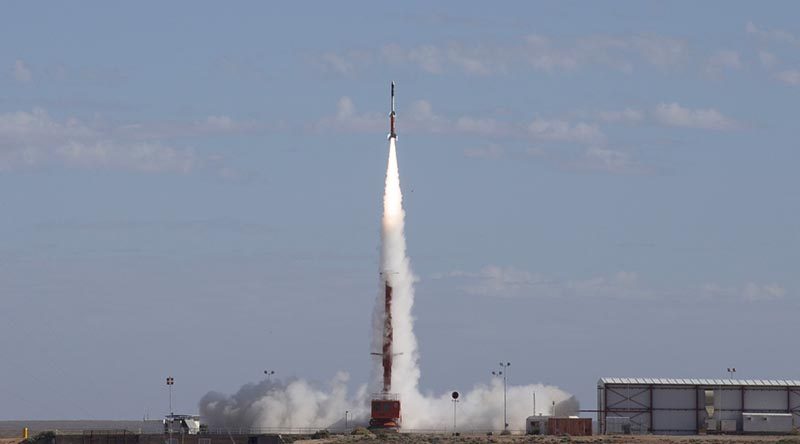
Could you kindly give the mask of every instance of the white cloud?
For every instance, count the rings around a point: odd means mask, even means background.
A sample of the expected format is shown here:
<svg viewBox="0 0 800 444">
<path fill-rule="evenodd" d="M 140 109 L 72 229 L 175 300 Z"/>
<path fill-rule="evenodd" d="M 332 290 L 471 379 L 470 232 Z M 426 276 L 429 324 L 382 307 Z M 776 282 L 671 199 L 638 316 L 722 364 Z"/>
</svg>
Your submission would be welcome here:
<svg viewBox="0 0 800 444">
<path fill-rule="evenodd" d="M 771 68 L 777 64 L 778 60 L 776 56 L 772 53 L 764 50 L 759 50 L 758 54 L 761 65 L 766 68 Z"/>
<path fill-rule="evenodd" d="M 571 158 L 551 147 L 536 146 L 525 150 L 524 154 L 542 159 L 575 171 L 588 171 L 615 174 L 650 174 L 653 169 L 640 163 L 630 153 L 605 148 L 606 137 L 598 125 L 581 122 L 571 122 L 566 120 L 537 118 L 527 125 L 505 122 L 494 118 L 462 116 L 452 120 L 436 113 L 428 100 L 413 101 L 399 125 L 399 131 L 408 130 L 416 132 L 476 135 L 492 139 L 509 138 L 550 145 L 563 143 L 583 145 L 587 147 L 577 158 Z M 359 112 L 351 98 L 345 96 L 340 99 L 334 115 L 323 118 L 311 128 L 316 131 L 342 131 L 379 133 L 387 130 L 388 120 L 384 113 Z M 466 157 L 488 159 L 502 157 L 515 151 L 508 151 L 498 143 L 490 143 L 485 146 L 464 148 L 463 153 Z M 629 108 L 624 110 L 604 112 L 601 116 L 608 121 L 638 122 L 644 118 L 643 112 Z"/>
<path fill-rule="evenodd" d="M 706 284 L 701 287 L 700 293 L 701 297 L 708 299 L 729 299 L 750 302 L 775 301 L 783 299 L 786 295 L 786 290 L 781 286 L 775 283 L 765 284 L 760 284 L 753 282 L 749 282 L 741 286 L 730 286 L 728 287 L 713 283 Z"/>
<path fill-rule="evenodd" d="M 787 292 L 785 288 L 775 283 L 761 284 L 752 281 L 739 286 L 724 286 L 713 283 L 691 288 L 687 291 L 671 289 L 657 289 L 642 282 L 637 273 L 629 271 L 619 271 L 615 273 L 596 275 L 585 278 L 557 279 L 511 266 L 488 265 L 475 272 L 457 270 L 433 275 L 432 279 L 446 279 L 455 281 L 463 291 L 469 294 L 491 297 L 577 298 L 578 299 L 617 300 L 645 299 L 680 300 L 690 301 L 698 298 L 709 301 L 722 299 L 731 301 L 748 302 L 779 301 L 786 298 Z"/>
<path fill-rule="evenodd" d="M 398 44 L 386 44 L 377 51 L 365 51 L 351 50 L 340 52 L 325 52 L 318 57 L 325 68 L 344 75 L 352 75 L 356 70 L 367 66 L 375 59 L 380 59 L 387 63 L 413 66 L 427 73 L 438 75 L 453 71 L 482 76 L 506 73 L 512 70 L 531 70 L 549 73 L 571 71 L 588 66 L 603 66 L 627 73 L 631 72 L 637 62 L 659 67 L 666 67 L 679 64 L 685 59 L 687 53 L 686 44 L 683 40 L 659 36 L 641 36 L 619 37 L 603 35 L 595 35 L 568 41 L 562 38 L 552 39 L 541 35 L 533 34 L 508 43 L 489 45 L 483 44 L 471 45 L 460 42 L 453 42 L 405 47 Z"/>
<path fill-rule="evenodd" d="M 612 110 L 600 111 L 595 114 L 598 120 L 609 123 L 638 123 L 644 120 L 644 114 L 642 111 L 630 108 L 626 108 L 622 110 Z"/>
<path fill-rule="evenodd" d="M 747 301 L 757 301 L 776 300 L 783 299 L 786 294 L 786 290 L 782 287 L 776 284 L 767 284 L 761 285 L 751 282 L 745 285 L 742 292 L 743 297 Z"/>
<path fill-rule="evenodd" d="M 315 130 L 329 130 L 359 132 L 375 132 L 388 131 L 388 117 L 387 113 L 371 112 L 359 112 L 351 97 L 344 96 L 338 101 L 335 115 L 323 118 L 313 126 Z M 435 133 L 442 132 L 453 132 L 453 124 L 445 118 L 436 114 L 430 102 L 426 100 L 416 100 L 410 104 L 407 112 L 403 113 L 403 120 L 398 122 L 398 133 L 404 130 L 411 130 Z"/>
<path fill-rule="evenodd" d="M 652 65 L 663 67 L 675 65 L 679 64 L 685 58 L 687 50 L 687 46 L 684 41 L 672 38 L 657 36 L 638 36 L 632 38 L 630 45 L 637 50 L 642 57 Z"/>
<path fill-rule="evenodd" d="M 502 71 L 502 66 L 494 64 L 493 59 L 485 49 L 481 48 L 474 48 L 467 50 L 458 45 L 451 45 L 447 50 L 447 57 L 449 62 L 466 73 L 477 75 L 487 75 L 495 72 Z"/>
<path fill-rule="evenodd" d="M 595 147 L 589 147 L 582 155 L 579 159 L 573 162 L 568 165 L 571 169 L 602 172 L 617 174 L 644 174 L 650 172 L 651 170 L 633 159 L 629 153 L 605 148 Z"/>
<path fill-rule="evenodd" d="M 55 148 L 51 156 L 53 160 L 63 161 L 66 165 L 71 166 L 94 168 L 107 168 L 128 169 L 145 172 L 162 172 L 173 171 L 186 173 L 196 166 L 197 160 L 192 150 L 188 149 L 179 149 L 158 143 L 134 142 L 121 144 L 114 141 L 106 141 L 101 140 L 92 142 L 80 142 L 72 141 Z"/>
<path fill-rule="evenodd" d="M 705 71 L 708 75 L 715 76 L 719 75 L 723 71 L 729 69 L 739 69 L 743 66 L 738 52 L 731 50 L 720 50 L 713 54 L 706 63 Z"/>
<path fill-rule="evenodd" d="M 237 126 L 236 122 L 231 118 L 227 116 L 209 116 L 204 122 L 206 126 L 210 129 L 217 129 L 225 131 L 231 130 L 236 128 Z"/>
<path fill-rule="evenodd" d="M 780 71 L 774 75 L 780 81 L 786 84 L 794 86 L 800 85 L 800 70 L 792 69 Z"/>
<path fill-rule="evenodd" d="M 12 69 L 13 76 L 18 82 L 27 83 L 32 81 L 32 73 L 30 69 L 27 65 L 23 60 L 16 60 Z"/>
<path fill-rule="evenodd" d="M 432 104 L 426 100 L 416 100 L 410 105 L 409 122 L 411 128 L 419 128 L 436 133 L 447 131 L 450 123 L 445 117 L 441 116 L 434 112 Z"/>
<path fill-rule="evenodd" d="M 501 146 L 494 144 L 487 145 L 489 146 L 478 148 L 468 148 L 464 150 L 464 154 L 466 157 L 479 158 L 499 158 L 504 155 L 505 151 Z"/>
<path fill-rule="evenodd" d="M 796 45 L 800 45 L 800 38 L 789 32 L 784 30 L 759 28 L 752 22 L 747 22 L 745 26 L 745 30 L 747 33 L 765 41 L 769 41 L 777 43 Z"/>
<path fill-rule="evenodd" d="M 537 70 L 549 72 L 560 70 L 568 71 L 576 68 L 581 64 L 580 55 L 574 50 L 558 48 L 553 47 L 551 41 L 546 37 L 539 35 L 530 35 L 525 38 L 525 43 L 515 56 Z"/>
<path fill-rule="evenodd" d="M 443 71 L 443 64 L 444 62 L 443 53 L 438 47 L 431 45 L 424 45 L 413 48 L 407 49 L 395 44 L 383 46 L 381 51 L 383 58 L 391 62 L 401 64 L 411 64 L 416 65 L 424 71 L 433 74 L 441 74 Z"/>
<path fill-rule="evenodd" d="M 664 125 L 671 126 L 715 130 L 729 130 L 741 127 L 736 121 L 725 116 L 721 113 L 713 108 L 705 109 L 693 109 L 685 108 L 676 103 L 663 103 L 658 105 L 654 111 L 654 117 L 656 121 Z"/>
<path fill-rule="evenodd" d="M 134 140 L 141 140 L 164 139 L 199 136 L 209 134 L 242 133 L 266 129 L 270 126 L 250 121 L 239 121 L 225 115 L 211 116 L 202 119 L 188 122 L 174 121 L 152 122 L 139 122 L 126 124 L 106 129 L 116 137 Z"/>
<path fill-rule="evenodd" d="M 452 277 L 465 278 L 469 281 L 463 288 L 467 293 L 497 297 L 511 297 L 525 295 L 529 295 L 533 286 L 546 283 L 540 275 L 533 274 L 529 272 L 511 267 L 504 267 L 493 265 L 489 265 L 474 273 L 457 271 L 446 274 L 445 277 L 454 278 Z"/>
<path fill-rule="evenodd" d="M 543 275 L 512 267 L 489 265 L 476 272 L 456 271 L 434 275 L 433 278 L 442 279 L 455 279 L 463 281 L 462 290 L 469 294 L 493 297 L 531 297 L 562 298 L 567 297 L 578 298 L 611 299 L 652 298 L 655 293 L 640 286 L 637 273 L 622 271 L 608 275 L 572 280 L 558 280 L 549 278 Z"/>
<path fill-rule="evenodd" d="M 327 52 L 320 57 L 323 64 L 339 74 L 350 75 L 355 71 L 355 66 L 352 61 L 341 55 L 331 52 Z"/>
<path fill-rule="evenodd" d="M 0 170 L 10 170 L 19 168 L 53 164 L 78 167 L 126 169 L 147 172 L 162 172 L 167 171 L 188 172 L 198 165 L 199 161 L 192 150 L 173 147 L 157 141 L 143 141 L 115 138 L 110 133 L 98 130 L 76 119 L 69 118 L 62 120 L 54 119 L 43 109 L 35 109 L 31 112 L 22 111 L 0 114 Z"/>
<path fill-rule="evenodd" d="M 497 136 L 508 135 L 511 130 L 507 125 L 492 118 L 477 118 L 462 116 L 456 120 L 454 128 L 456 132 L 460 132 L 488 136 Z"/>
<path fill-rule="evenodd" d="M 612 299 L 650 299 L 654 297 L 654 292 L 650 290 L 643 288 L 640 284 L 638 275 L 633 272 L 621 271 L 610 275 L 602 276 L 598 276 L 582 280 L 569 281 L 565 282 L 563 292 L 567 295 L 583 298 Z"/>
<path fill-rule="evenodd" d="M 325 117 L 315 125 L 315 129 L 343 131 L 366 132 L 379 132 L 382 130 L 388 131 L 388 121 L 385 115 L 377 113 L 359 113 L 356 108 L 355 104 L 350 97 L 344 96 L 338 100 L 335 116 L 331 117 Z"/>
<path fill-rule="evenodd" d="M 528 126 L 528 134 L 537 139 L 594 144 L 601 144 L 605 142 L 605 136 L 597 125 L 581 122 L 574 124 L 563 120 L 535 118 Z"/>
</svg>

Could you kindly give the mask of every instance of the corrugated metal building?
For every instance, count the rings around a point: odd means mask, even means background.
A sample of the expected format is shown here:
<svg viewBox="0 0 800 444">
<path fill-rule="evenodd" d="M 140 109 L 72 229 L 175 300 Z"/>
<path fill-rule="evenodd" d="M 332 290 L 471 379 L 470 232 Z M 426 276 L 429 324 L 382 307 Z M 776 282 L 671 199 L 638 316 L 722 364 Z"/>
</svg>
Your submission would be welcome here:
<svg viewBox="0 0 800 444">
<path fill-rule="evenodd" d="M 800 380 L 684 379 L 646 378 L 602 378 L 598 381 L 597 392 L 598 429 L 600 433 L 613 432 L 616 424 L 622 421 L 630 425 L 629 430 L 633 433 L 676 434 L 694 434 L 702 432 L 718 432 L 743 433 L 743 413 L 791 413 L 791 425 L 794 429 L 800 426 Z"/>
</svg>

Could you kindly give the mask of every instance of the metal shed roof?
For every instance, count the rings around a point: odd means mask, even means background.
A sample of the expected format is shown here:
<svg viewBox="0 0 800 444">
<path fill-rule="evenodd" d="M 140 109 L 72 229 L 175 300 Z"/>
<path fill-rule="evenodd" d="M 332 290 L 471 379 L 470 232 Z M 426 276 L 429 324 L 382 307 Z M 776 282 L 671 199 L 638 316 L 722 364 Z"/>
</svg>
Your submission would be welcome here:
<svg viewBox="0 0 800 444">
<path fill-rule="evenodd" d="M 611 384 L 632 385 L 689 385 L 718 386 L 722 385 L 733 386 L 750 386 L 773 387 L 800 387 L 800 380 L 753 380 L 731 379 L 708 379 L 702 378 L 698 379 L 690 378 L 692 379 L 682 378 L 678 379 L 670 378 L 626 378 L 604 377 L 597 382 L 601 385 Z"/>
</svg>

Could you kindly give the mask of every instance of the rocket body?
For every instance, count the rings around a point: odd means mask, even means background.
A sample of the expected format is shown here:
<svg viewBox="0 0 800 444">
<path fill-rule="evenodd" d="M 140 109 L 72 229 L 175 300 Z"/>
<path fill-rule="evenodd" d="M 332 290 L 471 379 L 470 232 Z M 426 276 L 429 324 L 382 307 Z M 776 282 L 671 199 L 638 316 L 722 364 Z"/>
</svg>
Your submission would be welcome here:
<svg viewBox="0 0 800 444">
<path fill-rule="evenodd" d="M 391 84 L 391 101 L 390 124 L 390 131 L 388 137 L 390 139 L 394 138 L 396 141 L 397 135 L 395 125 L 396 114 L 395 103 L 395 84 L 393 81 Z"/>
<path fill-rule="evenodd" d="M 383 385 L 383 393 L 391 393 L 391 384 L 393 360 L 393 331 L 391 310 L 392 302 L 392 288 L 386 280 L 385 285 L 384 302 L 385 306 L 384 321 L 384 335 L 382 347 Z"/>
</svg>

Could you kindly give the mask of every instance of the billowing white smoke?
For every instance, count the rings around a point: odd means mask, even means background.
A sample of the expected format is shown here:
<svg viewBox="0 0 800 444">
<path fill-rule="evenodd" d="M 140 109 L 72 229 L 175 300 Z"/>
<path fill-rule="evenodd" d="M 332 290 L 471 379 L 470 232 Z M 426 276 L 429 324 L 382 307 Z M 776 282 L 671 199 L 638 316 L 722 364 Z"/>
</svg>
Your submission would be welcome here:
<svg viewBox="0 0 800 444">
<path fill-rule="evenodd" d="M 395 142 L 391 138 L 386 177 L 382 223 L 381 280 L 373 318 L 372 352 L 379 353 L 382 349 L 384 329 L 384 279 L 393 289 L 392 309 L 394 361 L 392 371 L 392 392 L 400 395 L 404 429 L 444 430 L 452 427 L 453 414 L 450 392 L 438 396 L 422 395 L 418 387 L 420 375 L 416 337 L 413 332 L 414 278 L 406 252 L 404 232 L 404 217 Z M 212 427 L 297 428 L 341 428 L 343 411 L 350 410 L 354 424 L 366 424 L 369 419 L 370 393 L 380 392 L 382 388 L 382 360 L 375 356 L 370 391 L 362 385 L 352 397 L 348 397 L 346 388 L 347 374 L 339 373 L 327 389 L 314 388 L 302 379 L 285 383 L 265 381 L 257 384 L 247 384 L 231 397 L 211 391 L 200 400 L 200 414 Z M 461 396 L 458 406 L 459 430 L 498 430 L 503 428 L 503 384 L 501 379 L 495 379 L 488 385 L 478 385 Z M 538 413 L 551 414 L 553 401 L 558 415 L 576 414 L 578 408 L 575 398 L 555 387 L 539 385 L 508 386 L 507 394 L 508 420 L 510 429 L 523 429 L 525 418 L 532 413 L 533 392 L 536 396 Z"/>
<path fill-rule="evenodd" d="M 280 381 L 265 381 L 243 385 L 236 394 L 229 396 L 215 392 L 209 392 L 199 402 L 201 416 L 211 427 L 230 428 L 275 428 L 286 429 L 309 428 L 326 428 L 342 420 L 342 416 L 347 409 L 357 418 L 368 416 L 366 386 L 358 390 L 354 399 L 348 399 L 346 383 L 348 379 L 347 373 L 339 372 L 326 390 L 315 388 L 303 380 L 294 380 L 284 383 Z"/>
</svg>

